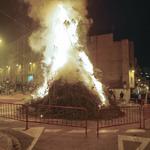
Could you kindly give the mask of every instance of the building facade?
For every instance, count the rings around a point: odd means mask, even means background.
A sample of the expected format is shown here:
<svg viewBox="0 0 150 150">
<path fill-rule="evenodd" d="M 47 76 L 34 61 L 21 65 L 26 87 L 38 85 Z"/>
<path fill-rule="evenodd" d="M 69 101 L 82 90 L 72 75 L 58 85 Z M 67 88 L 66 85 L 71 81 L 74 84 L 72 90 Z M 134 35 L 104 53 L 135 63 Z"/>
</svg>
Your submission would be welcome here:
<svg viewBox="0 0 150 150">
<path fill-rule="evenodd" d="M 0 70 L 0 81 L 2 82 L 8 80 L 12 81 L 13 82 L 20 82 L 25 83 L 31 80 L 33 80 L 37 83 L 42 76 L 40 57 L 41 59 L 40 55 L 32 51 L 30 47 L 29 48 L 28 39 L 29 35 L 28 34 L 9 44 L 5 47 L 5 56 L 4 54 L 2 59 L 1 57 Z"/>
<path fill-rule="evenodd" d="M 106 34 L 102 35 L 97 35 L 89 37 L 88 44 L 89 51 L 89 55 L 95 67 L 101 70 L 102 72 L 102 82 L 108 87 L 114 89 L 120 89 L 120 90 L 124 89 L 130 91 L 131 88 L 134 88 L 135 84 L 135 78 L 134 59 L 135 61 L 134 54 L 134 47 L 133 42 L 129 41 L 128 39 L 124 39 L 119 41 L 114 41 L 113 38 L 113 34 Z"/>
</svg>

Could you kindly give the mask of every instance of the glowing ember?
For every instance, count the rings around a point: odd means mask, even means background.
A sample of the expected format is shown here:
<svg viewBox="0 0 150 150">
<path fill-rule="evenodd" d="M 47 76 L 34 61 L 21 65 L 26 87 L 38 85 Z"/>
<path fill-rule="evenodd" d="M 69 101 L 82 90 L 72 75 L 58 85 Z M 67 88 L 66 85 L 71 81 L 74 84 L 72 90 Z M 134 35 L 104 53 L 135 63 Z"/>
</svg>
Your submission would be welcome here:
<svg viewBox="0 0 150 150">
<path fill-rule="evenodd" d="M 93 66 L 85 52 L 82 50 L 87 48 L 85 47 L 87 46 L 82 45 L 79 38 L 79 30 L 78 32 L 79 23 L 82 19 L 77 11 L 71 7 L 68 6 L 68 5 L 57 3 L 53 9 L 53 11 L 47 14 L 45 18 L 46 18 L 44 23 L 46 28 L 45 32 L 43 33 L 45 50 L 44 53 L 44 58 L 43 63 L 48 67 L 45 67 L 44 70 L 44 81 L 43 85 L 39 88 L 34 96 L 37 97 L 43 97 L 47 95 L 48 94 L 48 90 L 52 83 L 56 80 L 63 77 L 63 79 L 67 80 L 69 82 L 75 82 L 82 81 L 85 85 L 86 86 L 96 94 L 98 95 L 103 105 L 104 104 L 106 103 L 106 98 L 105 98 L 101 82 L 96 79 L 94 75 L 94 71 Z M 32 44 L 32 39 L 35 35 L 33 33 L 33 37 L 30 39 Z M 47 71 L 47 68 L 48 68 L 49 71 Z"/>
</svg>

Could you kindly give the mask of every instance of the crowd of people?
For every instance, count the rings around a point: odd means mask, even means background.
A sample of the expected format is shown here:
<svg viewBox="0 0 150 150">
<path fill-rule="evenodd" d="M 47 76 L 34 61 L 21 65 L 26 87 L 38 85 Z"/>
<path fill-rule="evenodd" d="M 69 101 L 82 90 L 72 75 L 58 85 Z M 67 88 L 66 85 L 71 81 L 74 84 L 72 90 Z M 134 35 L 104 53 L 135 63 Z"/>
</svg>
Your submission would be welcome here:
<svg viewBox="0 0 150 150">
<path fill-rule="evenodd" d="M 132 91 L 130 97 L 129 101 L 127 100 L 128 102 L 132 102 L 134 103 L 143 105 L 145 103 L 150 103 L 150 92 L 148 92 L 144 93 L 146 92 L 132 93 Z M 117 102 L 121 103 L 126 101 L 125 94 L 123 90 L 120 91 L 120 93 L 116 93 L 114 90 L 110 89 L 109 88 L 108 94 L 108 98 L 110 102 L 111 104 L 112 102 L 112 104 Z"/>
<path fill-rule="evenodd" d="M 0 95 L 9 95 L 13 94 L 17 92 L 22 92 L 23 94 L 30 93 L 31 93 L 36 89 L 37 85 L 35 83 L 31 82 L 26 83 L 18 82 L 14 82 L 7 80 L 5 81 L 0 82 Z"/>
<path fill-rule="evenodd" d="M 120 102 L 124 102 L 125 98 L 124 100 L 124 92 L 122 91 L 120 92 L 119 97 L 116 97 L 116 96 L 115 92 L 111 89 L 109 89 L 108 94 L 108 98 L 110 103 L 114 104 L 119 101 Z"/>
</svg>

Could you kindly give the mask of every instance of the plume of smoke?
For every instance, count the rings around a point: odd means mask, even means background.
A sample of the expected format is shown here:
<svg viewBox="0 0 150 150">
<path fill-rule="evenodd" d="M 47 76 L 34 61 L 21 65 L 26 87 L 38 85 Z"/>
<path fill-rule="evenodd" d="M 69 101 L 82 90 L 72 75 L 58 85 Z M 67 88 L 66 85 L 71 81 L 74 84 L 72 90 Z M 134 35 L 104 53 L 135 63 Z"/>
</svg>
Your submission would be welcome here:
<svg viewBox="0 0 150 150">
<path fill-rule="evenodd" d="M 79 31 L 80 33 L 80 41 L 84 43 L 86 38 L 87 33 L 89 25 L 89 23 L 87 19 L 86 20 L 87 12 L 87 0 L 24 0 L 26 4 L 27 2 L 30 6 L 28 14 L 33 20 L 38 21 L 40 25 L 40 29 L 36 30 L 38 31 L 33 32 L 29 39 L 29 42 L 31 47 L 34 51 L 39 52 L 44 49 L 46 45 L 46 41 L 47 27 L 49 27 L 51 25 L 52 21 L 49 15 L 52 14 L 53 14 L 54 8 L 60 3 L 65 3 L 65 6 L 69 6 L 67 7 L 70 8 L 74 9 L 75 14 L 76 12 L 75 16 L 80 18 L 80 25 L 79 30 L 81 30 L 82 30 L 82 33 Z M 82 44 L 84 45 L 86 44 Z"/>
<path fill-rule="evenodd" d="M 85 43 L 87 36 L 87 32 L 89 27 L 89 23 L 86 18 L 87 14 L 87 0 L 25 0 L 26 3 L 29 3 L 30 7 L 29 12 L 29 16 L 40 23 L 40 28 L 32 34 L 29 40 L 32 49 L 38 52 L 43 52 L 44 57 L 43 61 L 46 67 L 43 69 L 44 73 L 44 82 L 42 88 L 39 88 L 38 92 L 40 95 L 45 95 L 45 91 L 43 88 L 48 89 L 47 85 L 46 85 L 49 81 L 53 81 L 58 79 L 63 78 L 67 81 L 74 83 L 80 81 L 84 81 L 84 84 L 95 92 L 99 95 L 103 102 L 105 101 L 105 97 L 103 93 L 102 85 L 94 76 L 93 66 L 86 54 L 83 50 L 86 50 L 86 43 Z M 50 73 L 48 72 L 50 69 Z"/>
</svg>

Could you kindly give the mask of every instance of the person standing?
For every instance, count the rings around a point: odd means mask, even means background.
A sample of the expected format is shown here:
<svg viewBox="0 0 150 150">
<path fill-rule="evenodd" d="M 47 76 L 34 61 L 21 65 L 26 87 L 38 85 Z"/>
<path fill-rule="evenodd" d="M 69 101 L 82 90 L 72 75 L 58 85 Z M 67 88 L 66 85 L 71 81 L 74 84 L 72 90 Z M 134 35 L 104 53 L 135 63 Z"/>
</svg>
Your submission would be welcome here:
<svg viewBox="0 0 150 150">
<path fill-rule="evenodd" d="M 124 94 L 122 90 L 120 93 L 120 100 L 123 101 Z"/>
</svg>

